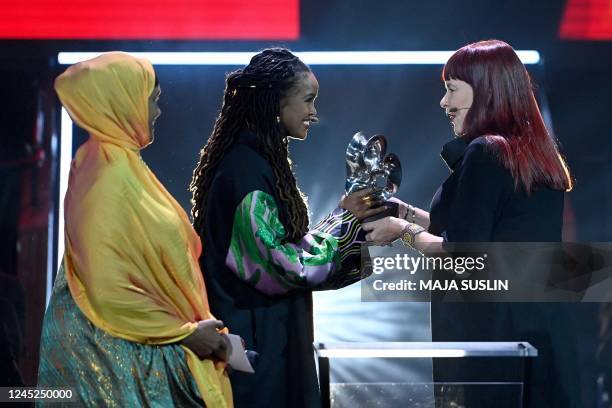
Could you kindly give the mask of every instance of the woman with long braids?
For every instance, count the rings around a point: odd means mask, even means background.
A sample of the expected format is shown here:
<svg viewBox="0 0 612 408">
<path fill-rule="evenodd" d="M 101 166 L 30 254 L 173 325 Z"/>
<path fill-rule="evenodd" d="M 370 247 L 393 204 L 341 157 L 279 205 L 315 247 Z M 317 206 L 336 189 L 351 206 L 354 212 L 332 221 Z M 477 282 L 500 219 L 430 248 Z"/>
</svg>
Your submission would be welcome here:
<svg viewBox="0 0 612 408">
<path fill-rule="evenodd" d="M 191 187 L 193 198 L 192 220 L 203 242 L 203 252 L 200 262 L 206 278 L 212 312 L 244 339 L 247 348 L 259 353 L 254 375 L 234 372 L 231 377 L 236 407 L 312 407 L 320 404 L 312 346 L 312 291 L 342 287 L 359 279 L 359 237 L 363 236 L 357 220 L 376 214 L 383 209 L 373 209 L 365 191 L 344 198 L 340 206 L 309 232 L 308 212 L 304 197 L 297 186 L 288 154 L 288 138 L 305 139 L 311 123 L 316 121 L 315 101 L 318 91 L 318 82 L 309 68 L 288 50 L 277 48 L 265 50 L 254 56 L 246 67 L 228 74 L 222 108 L 193 176 Z"/>
</svg>

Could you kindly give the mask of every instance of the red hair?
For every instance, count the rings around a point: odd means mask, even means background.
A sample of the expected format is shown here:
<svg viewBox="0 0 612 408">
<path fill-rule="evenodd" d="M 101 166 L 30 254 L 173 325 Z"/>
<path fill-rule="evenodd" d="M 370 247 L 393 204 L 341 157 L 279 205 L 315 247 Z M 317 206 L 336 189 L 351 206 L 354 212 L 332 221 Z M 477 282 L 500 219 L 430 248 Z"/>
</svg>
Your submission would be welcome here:
<svg viewBox="0 0 612 408">
<path fill-rule="evenodd" d="M 456 51 L 447 62 L 442 73 L 442 80 L 447 81 L 452 79 L 464 81 L 472 87 L 474 96 L 472 105 L 467 114 L 463 125 L 464 135 L 468 142 L 479 136 L 485 136 L 492 151 L 497 152 L 499 160 L 512 174 L 517 188 L 521 184 L 529 194 L 542 185 L 558 190 L 572 190 L 572 180 L 566 162 L 560 154 L 556 140 L 547 131 L 535 98 L 529 74 L 512 47 L 503 41 L 489 40 L 469 44 Z"/>
</svg>

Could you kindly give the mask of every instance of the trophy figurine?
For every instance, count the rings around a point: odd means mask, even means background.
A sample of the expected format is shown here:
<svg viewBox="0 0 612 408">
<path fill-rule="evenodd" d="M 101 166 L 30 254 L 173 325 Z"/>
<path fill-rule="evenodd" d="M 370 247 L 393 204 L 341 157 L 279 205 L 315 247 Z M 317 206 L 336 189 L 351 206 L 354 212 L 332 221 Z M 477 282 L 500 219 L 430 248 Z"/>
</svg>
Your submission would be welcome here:
<svg viewBox="0 0 612 408">
<path fill-rule="evenodd" d="M 349 194 L 367 188 L 373 188 L 371 196 L 373 200 L 382 200 L 387 210 L 369 218 L 363 221 L 373 221 L 388 216 L 398 216 L 398 204 L 386 201 L 398 191 L 402 177 L 401 164 L 398 157 L 391 153 L 386 155 L 387 145 L 386 138 L 382 135 L 376 135 L 367 140 L 363 132 L 358 132 L 352 138 L 347 147 L 346 156 L 347 177 L 345 187 L 346 193 Z"/>
</svg>

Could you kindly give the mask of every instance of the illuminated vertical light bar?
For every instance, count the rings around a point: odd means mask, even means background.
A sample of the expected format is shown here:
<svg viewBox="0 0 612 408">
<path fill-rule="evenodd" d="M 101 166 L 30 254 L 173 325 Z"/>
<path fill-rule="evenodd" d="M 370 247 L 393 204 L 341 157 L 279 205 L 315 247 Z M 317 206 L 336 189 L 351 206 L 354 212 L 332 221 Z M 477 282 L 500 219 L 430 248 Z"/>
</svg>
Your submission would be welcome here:
<svg viewBox="0 0 612 408">
<path fill-rule="evenodd" d="M 57 255 L 58 263 L 62 262 L 64 251 L 64 199 L 68 186 L 68 180 L 72 158 L 73 136 L 73 123 L 66 110 L 62 107 L 61 112 L 61 118 L 60 155 L 59 186 L 57 242 Z"/>
</svg>

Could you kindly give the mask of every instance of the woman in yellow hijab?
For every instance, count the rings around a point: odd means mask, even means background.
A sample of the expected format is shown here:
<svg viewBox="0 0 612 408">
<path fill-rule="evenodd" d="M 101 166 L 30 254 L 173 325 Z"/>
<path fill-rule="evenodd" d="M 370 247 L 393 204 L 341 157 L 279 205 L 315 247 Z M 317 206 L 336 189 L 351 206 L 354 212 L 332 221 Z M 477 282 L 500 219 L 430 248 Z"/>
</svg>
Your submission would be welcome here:
<svg viewBox="0 0 612 408">
<path fill-rule="evenodd" d="M 39 387 L 71 387 L 83 406 L 194 406 L 223 407 L 232 405 L 231 391 L 223 360 L 226 344 L 219 322 L 210 314 L 205 285 L 197 262 L 201 251 L 200 241 L 183 210 L 143 162 L 139 151 L 151 143 L 153 122 L 160 112 L 157 106 L 159 91 L 151 63 L 124 53 L 114 52 L 72 66 L 56 79 L 55 88 L 62 103 L 74 121 L 89 133 L 89 140 L 78 149 L 72 164 L 65 202 L 65 253 L 44 322 L 39 371 Z"/>
</svg>

